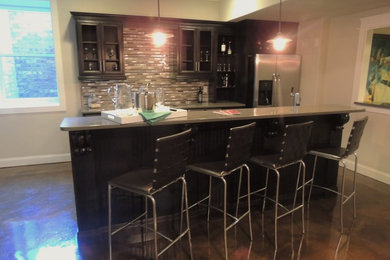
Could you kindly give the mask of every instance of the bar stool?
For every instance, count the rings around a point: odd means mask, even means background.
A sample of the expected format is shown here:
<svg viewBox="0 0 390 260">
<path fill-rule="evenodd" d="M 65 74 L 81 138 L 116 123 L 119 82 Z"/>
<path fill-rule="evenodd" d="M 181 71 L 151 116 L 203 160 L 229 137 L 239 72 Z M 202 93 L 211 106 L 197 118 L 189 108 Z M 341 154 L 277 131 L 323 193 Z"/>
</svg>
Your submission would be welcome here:
<svg viewBox="0 0 390 260">
<path fill-rule="evenodd" d="M 308 122 L 286 125 L 284 127 L 280 144 L 280 148 L 278 153 L 254 156 L 251 158 L 251 162 L 266 168 L 266 177 L 262 213 L 264 213 L 265 206 L 267 198 L 275 203 L 274 218 L 274 228 L 275 236 L 274 240 L 275 246 L 275 253 L 277 250 L 277 239 L 278 219 L 279 219 L 300 209 L 302 212 L 302 235 L 304 232 L 304 190 L 305 170 L 305 163 L 302 161 L 307 152 L 307 145 L 310 138 L 313 121 Z M 289 209 L 279 202 L 279 194 L 280 174 L 279 169 L 287 167 L 295 164 L 299 164 L 299 168 L 297 176 L 293 206 Z M 276 175 L 276 189 L 275 200 L 267 196 L 269 170 L 271 169 Z M 296 202 L 297 192 L 301 189 L 302 191 L 302 196 L 301 205 L 295 206 Z M 278 215 L 278 209 L 280 207 L 286 211 L 285 213 Z M 299 187 L 300 177 L 302 173 L 302 185 Z"/>
<path fill-rule="evenodd" d="M 308 205 L 310 201 L 313 186 L 329 191 L 336 194 L 340 197 L 340 230 L 342 234 L 344 232 L 343 223 L 343 213 L 344 205 L 353 197 L 353 217 L 356 218 L 356 185 L 357 163 L 358 159 L 356 151 L 357 151 L 368 118 L 367 116 L 359 120 L 354 121 L 349 137 L 348 143 L 346 147 L 336 148 L 317 148 L 310 151 L 309 150 L 309 154 L 315 156 L 312 175 L 311 179 L 306 182 L 306 185 L 310 183 L 310 189 L 308 199 Z M 337 161 L 343 165 L 342 179 L 341 186 L 341 192 L 322 186 L 314 184 L 315 173 L 317 160 L 318 157 Z M 349 195 L 345 195 L 345 167 L 346 169 L 345 159 L 353 154 L 355 158 L 354 170 L 353 175 L 353 190 Z"/>
<path fill-rule="evenodd" d="M 250 238 L 252 242 L 252 235 L 250 201 L 250 170 L 246 163 L 250 156 L 255 126 L 255 122 L 242 126 L 230 128 L 227 147 L 226 146 L 225 161 L 220 161 L 208 162 L 192 164 L 187 167 L 190 170 L 199 173 L 209 175 L 209 188 L 208 195 L 190 206 L 190 208 L 200 204 L 206 200 L 208 200 L 208 205 L 207 220 L 209 223 L 210 215 L 210 208 L 223 213 L 224 244 L 225 246 L 225 258 L 228 259 L 227 238 L 227 231 L 234 226 L 245 217 L 248 216 L 249 220 L 249 226 Z M 225 178 L 235 172 L 240 172 L 240 181 L 244 167 L 247 172 L 247 202 L 248 210 L 238 217 L 238 204 L 236 207 L 236 215 L 229 214 L 227 211 L 227 182 Z M 211 205 L 212 177 L 221 180 L 223 184 L 223 209 Z M 227 217 L 230 217 L 234 222 L 227 227 Z M 237 196 L 240 196 L 239 191 Z"/>
<path fill-rule="evenodd" d="M 153 230 L 154 250 L 154 258 L 156 259 L 174 244 L 187 234 L 188 238 L 190 254 L 192 260 L 192 248 L 188 209 L 187 190 L 186 182 L 183 176 L 185 172 L 187 161 L 189 154 L 189 149 L 191 129 L 179 133 L 164 137 L 158 138 L 156 142 L 154 168 L 135 170 L 119 176 L 109 181 L 108 186 L 108 221 L 109 259 L 112 260 L 112 236 L 121 230 L 135 223 L 144 217 L 145 219 L 145 232 L 147 237 L 147 229 Z M 155 195 L 178 181 L 182 182 L 182 201 L 184 198 L 187 227 L 183 232 L 180 227 L 180 233 L 176 238 L 172 239 L 165 235 L 157 231 L 157 216 Z M 113 231 L 112 229 L 111 208 L 111 191 L 116 188 L 120 189 L 145 197 L 145 212 L 139 216 Z M 148 227 L 148 199 L 152 202 L 153 228 Z M 158 239 L 157 234 L 169 241 L 168 245 L 160 251 L 158 249 Z M 183 200 L 181 206 L 183 205 Z"/>
</svg>

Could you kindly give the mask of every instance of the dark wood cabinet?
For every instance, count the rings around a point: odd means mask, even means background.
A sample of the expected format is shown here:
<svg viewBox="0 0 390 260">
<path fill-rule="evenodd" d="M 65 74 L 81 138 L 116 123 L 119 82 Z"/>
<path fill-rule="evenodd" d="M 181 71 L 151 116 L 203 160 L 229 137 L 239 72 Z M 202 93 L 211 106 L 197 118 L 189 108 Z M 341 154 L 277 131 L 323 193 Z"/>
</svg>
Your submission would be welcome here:
<svg viewBox="0 0 390 260">
<path fill-rule="evenodd" d="M 214 28 L 205 26 L 196 26 L 187 25 L 183 26 L 180 26 L 179 49 L 178 57 L 179 61 L 179 73 L 184 74 L 204 74 L 206 75 L 211 73 L 213 69 L 213 56 L 214 34 Z"/>
<path fill-rule="evenodd" d="M 123 25 L 121 21 L 113 19 L 82 15 L 77 15 L 76 13 L 72 13 L 76 21 L 77 38 L 79 65 L 79 80 L 98 80 L 121 79 L 125 79 L 123 61 L 123 43 L 122 39 L 123 35 Z"/>
</svg>

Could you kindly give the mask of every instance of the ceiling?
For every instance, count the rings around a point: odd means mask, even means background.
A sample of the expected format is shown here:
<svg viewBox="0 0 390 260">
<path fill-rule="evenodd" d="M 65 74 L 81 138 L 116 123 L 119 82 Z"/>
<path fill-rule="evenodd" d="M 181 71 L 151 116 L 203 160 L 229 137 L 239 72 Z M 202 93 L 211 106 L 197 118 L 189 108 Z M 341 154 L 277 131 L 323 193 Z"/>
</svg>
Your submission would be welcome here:
<svg viewBox="0 0 390 260">
<path fill-rule="evenodd" d="M 282 5 L 282 21 L 288 21 L 297 22 L 309 20 L 322 17 L 332 17 L 366 11 L 372 9 L 380 8 L 386 6 L 390 7 L 390 0 L 283 0 Z M 255 12 L 236 19 L 235 21 L 246 19 L 271 20 L 278 20 L 279 16 L 279 4 L 276 4 L 267 8 L 259 10 Z M 223 3 L 221 0 L 218 2 Z"/>
</svg>

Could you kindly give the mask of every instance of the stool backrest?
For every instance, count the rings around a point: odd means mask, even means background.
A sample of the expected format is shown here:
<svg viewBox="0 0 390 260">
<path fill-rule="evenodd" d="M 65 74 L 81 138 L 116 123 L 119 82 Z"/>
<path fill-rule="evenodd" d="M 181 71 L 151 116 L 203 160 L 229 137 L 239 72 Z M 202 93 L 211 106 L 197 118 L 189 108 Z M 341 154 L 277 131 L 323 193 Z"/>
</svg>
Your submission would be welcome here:
<svg viewBox="0 0 390 260">
<path fill-rule="evenodd" d="M 358 149 L 363 132 L 366 124 L 368 120 L 367 116 L 359 120 L 354 121 L 350 134 L 344 157 L 348 156 L 352 154 Z"/>
<path fill-rule="evenodd" d="M 154 165 L 154 171 L 153 189 L 157 189 L 166 185 L 173 181 L 184 174 L 189 156 L 190 145 L 191 129 L 172 135 L 164 137 L 158 138 L 156 142 Z"/>
<path fill-rule="evenodd" d="M 287 164 L 299 160 L 303 159 L 307 152 L 307 146 L 310 139 L 313 121 L 301 123 L 285 125 L 283 130 L 279 158 L 279 164 Z"/>
<path fill-rule="evenodd" d="M 226 150 L 225 161 L 225 171 L 229 171 L 234 169 L 247 162 L 251 155 L 252 144 L 255 127 L 256 123 L 254 122 L 249 124 L 242 126 L 231 128 L 229 133 L 228 142 Z"/>
</svg>

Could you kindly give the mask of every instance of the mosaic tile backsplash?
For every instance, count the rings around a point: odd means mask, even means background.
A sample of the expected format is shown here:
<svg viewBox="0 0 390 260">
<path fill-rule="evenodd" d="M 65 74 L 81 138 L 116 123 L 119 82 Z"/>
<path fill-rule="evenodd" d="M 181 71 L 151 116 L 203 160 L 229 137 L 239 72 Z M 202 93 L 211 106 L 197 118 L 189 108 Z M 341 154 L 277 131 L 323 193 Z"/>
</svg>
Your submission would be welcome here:
<svg viewBox="0 0 390 260">
<path fill-rule="evenodd" d="M 174 30 L 168 31 L 174 34 L 175 38 L 170 38 L 168 42 L 165 46 L 158 48 L 153 46 L 151 39 L 145 36 L 151 29 L 147 27 L 144 28 L 127 23 L 126 23 L 123 30 L 124 52 L 124 65 L 126 80 L 98 81 L 81 81 L 81 94 L 82 110 L 88 110 L 88 97 L 94 92 L 102 109 L 106 110 L 114 108 L 111 98 L 107 92 L 108 88 L 118 83 L 125 83 L 131 86 L 132 91 L 138 91 L 139 88 L 144 88 L 149 85 L 148 91 L 153 91 L 157 88 L 163 88 L 165 93 L 165 105 L 180 106 L 180 104 L 189 104 L 197 102 L 196 94 L 201 86 L 203 89 L 203 99 L 206 103 L 209 99 L 209 81 L 205 79 L 188 78 L 178 77 L 176 42 L 177 42 L 178 32 Z"/>
</svg>

